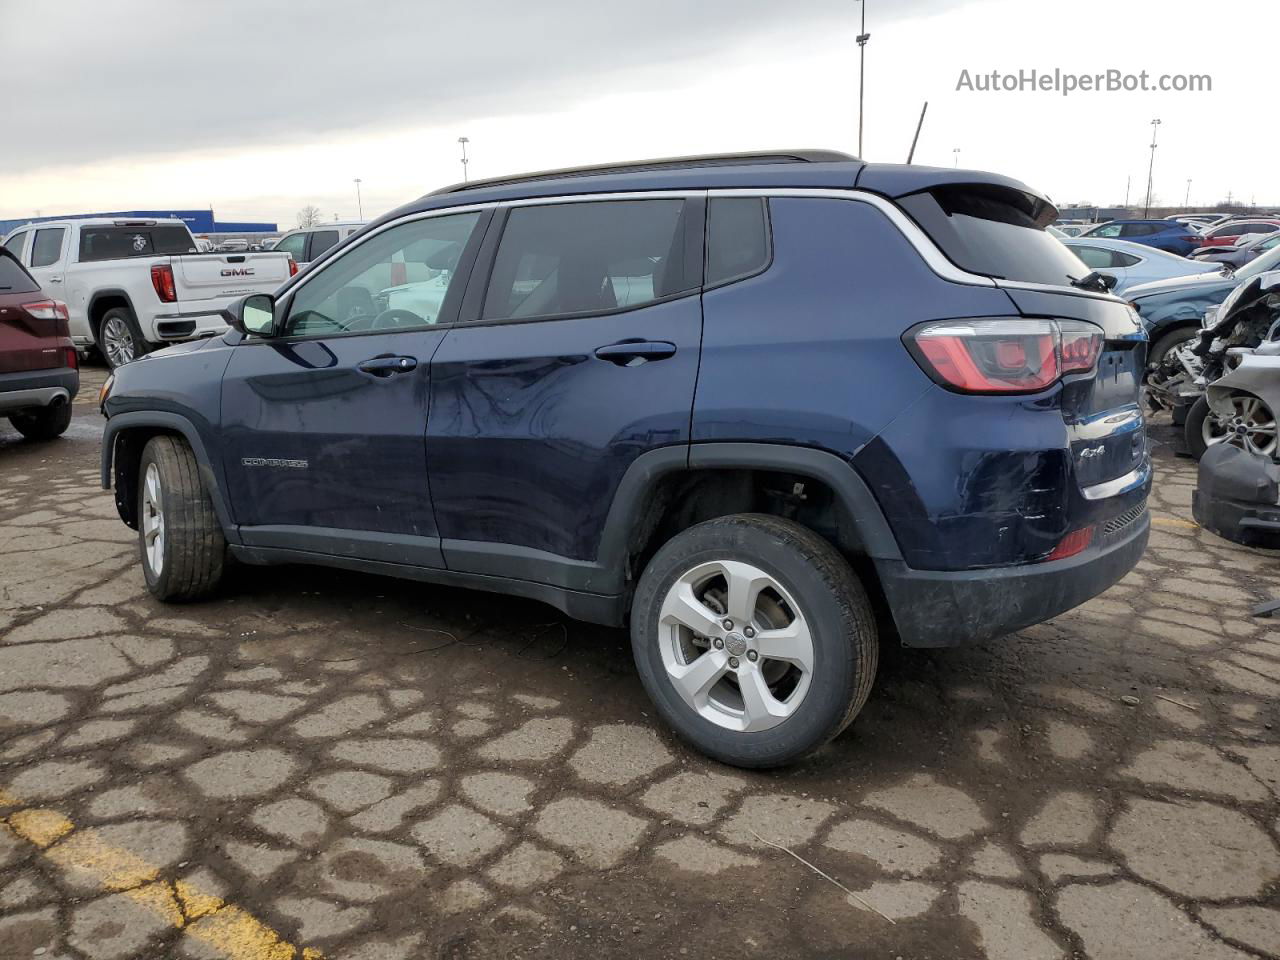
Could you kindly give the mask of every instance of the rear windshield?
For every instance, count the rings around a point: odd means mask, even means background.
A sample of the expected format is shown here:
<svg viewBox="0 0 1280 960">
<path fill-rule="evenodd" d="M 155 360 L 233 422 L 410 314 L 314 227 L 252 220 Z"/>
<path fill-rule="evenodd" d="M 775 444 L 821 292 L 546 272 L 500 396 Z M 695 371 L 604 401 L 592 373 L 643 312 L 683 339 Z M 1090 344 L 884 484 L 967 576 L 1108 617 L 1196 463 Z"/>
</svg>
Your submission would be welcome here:
<svg viewBox="0 0 1280 960">
<path fill-rule="evenodd" d="M 137 226 L 83 227 L 80 235 L 79 262 L 87 262 L 157 255 L 176 255 L 198 252 L 188 228 L 177 226 Z"/>
<path fill-rule="evenodd" d="M 11 252 L 4 248 L 0 248 L 0 294 L 36 292 L 40 289 L 38 285 L 17 260 Z"/>
<path fill-rule="evenodd" d="M 939 188 L 901 198 L 899 202 L 951 261 L 968 272 L 1000 279 L 1059 285 L 1084 277 L 1091 271 L 1067 248 L 1045 229 L 1057 217 L 1054 206 L 1017 191 L 996 187 L 962 186 Z"/>
</svg>

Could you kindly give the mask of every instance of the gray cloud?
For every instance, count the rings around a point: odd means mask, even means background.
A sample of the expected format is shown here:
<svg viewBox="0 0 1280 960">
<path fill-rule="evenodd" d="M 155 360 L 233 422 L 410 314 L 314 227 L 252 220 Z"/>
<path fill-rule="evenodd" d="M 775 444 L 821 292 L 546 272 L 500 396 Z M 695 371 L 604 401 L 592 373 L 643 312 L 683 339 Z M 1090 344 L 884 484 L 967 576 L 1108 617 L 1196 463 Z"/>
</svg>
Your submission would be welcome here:
<svg viewBox="0 0 1280 960">
<path fill-rule="evenodd" d="M 102 0 L 0 0 L 0 27 L 6 36 L 5 76 L 26 78 L 8 86 L 6 110 L 10 135 L 0 156 L 0 174 L 135 155 L 277 144 L 366 128 L 388 129 L 455 121 L 486 114 L 553 109 L 601 91 L 666 86 L 710 65 L 729 46 L 750 44 L 768 70 L 771 41 L 853 22 L 858 7 L 849 0 L 646 0 L 642 3 L 541 0 L 418 2 L 411 0 L 309 0 L 305 2 Z M 957 0 L 879 0 L 870 13 L 882 22 L 957 4 Z M 713 111 L 716 104 L 690 103 L 690 111 Z"/>
</svg>

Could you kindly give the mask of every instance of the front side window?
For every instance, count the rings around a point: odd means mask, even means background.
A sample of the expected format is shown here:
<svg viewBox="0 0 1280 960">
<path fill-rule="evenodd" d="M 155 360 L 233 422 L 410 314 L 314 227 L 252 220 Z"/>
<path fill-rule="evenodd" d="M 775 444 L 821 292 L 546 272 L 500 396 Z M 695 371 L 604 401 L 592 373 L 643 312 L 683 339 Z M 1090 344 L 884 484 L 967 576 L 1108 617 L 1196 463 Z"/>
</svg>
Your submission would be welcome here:
<svg viewBox="0 0 1280 960">
<path fill-rule="evenodd" d="M 57 263 L 60 257 L 66 228 L 48 228 L 37 230 L 35 233 L 31 258 L 31 267 L 37 267 L 46 266 Z"/>
<path fill-rule="evenodd" d="M 706 285 L 710 286 L 749 276 L 762 270 L 769 262 L 769 239 L 764 198 L 714 197 L 709 200 L 707 219 Z"/>
<path fill-rule="evenodd" d="M 307 233 L 295 233 L 283 237 L 274 247 L 274 252 L 286 252 L 297 262 L 305 262 L 304 254 L 307 238 Z"/>
<path fill-rule="evenodd" d="M 401 224 L 365 240 L 321 267 L 294 294 L 284 332 L 286 336 L 325 336 L 381 330 L 419 329 L 437 323 L 445 298 L 454 285 L 459 260 L 481 214 L 467 213 L 426 218 Z"/>
<path fill-rule="evenodd" d="M 1102 238 L 1116 238 L 1120 236 L 1122 228 L 1121 224 L 1107 224 L 1092 231 L 1087 235 Z"/>
<path fill-rule="evenodd" d="M 649 200 L 589 201 L 513 208 L 497 250 L 482 313 L 484 319 L 519 319 L 611 311 L 655 302 L 698 287 L 699 278 L 689 276 L 684 220 L 686 200 L 665 198 Z"/>
<path fill-rule="evenodd" d="M 4 246 L 8 250 L 21 262 L 22 256 L 25 248 L 28 232 L 24 231 L 15 234 L 7 240 Z"/>
</svg>

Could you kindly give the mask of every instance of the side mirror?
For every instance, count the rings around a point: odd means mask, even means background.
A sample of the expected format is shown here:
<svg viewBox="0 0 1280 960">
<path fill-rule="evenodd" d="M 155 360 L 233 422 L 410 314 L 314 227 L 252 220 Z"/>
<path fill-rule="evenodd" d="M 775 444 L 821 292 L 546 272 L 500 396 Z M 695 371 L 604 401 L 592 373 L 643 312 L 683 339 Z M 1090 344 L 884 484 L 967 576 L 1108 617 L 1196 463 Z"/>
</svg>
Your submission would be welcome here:
<svg viewBox="0 0 1280 960">
<path fill-rule="evenodd" d="M 1117 278 L 1113 275 L 1103 273 L 1099 275 L 1100 282 L 1108 290 L 1113 290 L 1117 284 Z"/>
<path fill-rule="evenodd" d="M 254 294 L 245 297 L 233 304 L 224 314 L 229 325 L 242 333 L 262 337 L 269 337 L 274 333 L 275 319 L 275 300 L 270 294 Z"/>
</svg>

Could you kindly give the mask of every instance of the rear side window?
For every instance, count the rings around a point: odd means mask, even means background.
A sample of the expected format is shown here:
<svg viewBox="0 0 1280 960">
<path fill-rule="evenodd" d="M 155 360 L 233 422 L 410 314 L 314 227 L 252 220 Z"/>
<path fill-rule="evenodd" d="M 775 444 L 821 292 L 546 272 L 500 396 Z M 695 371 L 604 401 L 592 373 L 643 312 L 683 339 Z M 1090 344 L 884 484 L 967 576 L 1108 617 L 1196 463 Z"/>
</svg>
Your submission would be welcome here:
<svg viewBox="0 0 1280 960">
<path fill-rule="evenodd" d="M 58 262 L 61 253 L 65 228 L 38 229 L 35 233 L 31 258 L 31 266 L 36 267 L 46 266 Z"/>
<path fill-rule="evenodd" d="M 12 236 L 5 244 L 5 248 L 9 250 L 20 262 L 25 246 L 25 242 L 28 235 L 25 230 Z"/>
<path fill-rule="evenodd" d="M 765 202 L 763 198 L 749 198 L 713 197 L 709 202 L 707 216 L 706 286 L 711 286 L 725 283 L 758 273 L 768 265 L 770 254 Z"/>
<path fill-rule="evenodd" d="M 516 319 L 608 311 L 651 303 L 698 287 L 700 278 L 689 276 L 684 212 L 686 200 L 665 199 L 573 202 L 511 209 L 496 255 L 483 309 L 483 319 Z"/>
<path fill-rule="evenodd" d="M 1086 276 L 1090 271 L 1071 251 L 1044 229 L 1057 215 L 1053 206 L 1019 191 L 999 187 L 965 186 L 940 188 L 904 197 L 898 202 L 952 262 L 971 273 L 1007 280 L 1060 285 Z"/>
<path fill-rule="evenodd" d="M 141 227 L 111 227 L 87 227 L 81 229 L 78 258 L 80 262 L 88 262 L 156 255 L 179 255 L 197 252 L 197 247 L 186 228 L 173 226 Z"/>
<path fill-rule="evenodd" d="M 311 235 L 311 245 L 308 260 L 314 260 L 322 253 L 338 243 L 339 235 L 337 230 L 314 231 Z"/>
<path fill-rule="evenodd" d="M 0 293 L 27 293 L 39 291 L 39 286 L 20 264 L 15 255 L 6 249 L 0 252 Z"/>
<path fill-rule="evenodd" d="M 1119 235 L 1122 237 L 1141 236 L 1149 236 L 1162 231 L 1164 228 L 1156 225 L 1143 223 L 1124 224 Z"/>
</svg>

